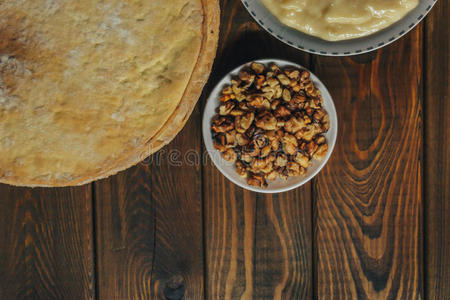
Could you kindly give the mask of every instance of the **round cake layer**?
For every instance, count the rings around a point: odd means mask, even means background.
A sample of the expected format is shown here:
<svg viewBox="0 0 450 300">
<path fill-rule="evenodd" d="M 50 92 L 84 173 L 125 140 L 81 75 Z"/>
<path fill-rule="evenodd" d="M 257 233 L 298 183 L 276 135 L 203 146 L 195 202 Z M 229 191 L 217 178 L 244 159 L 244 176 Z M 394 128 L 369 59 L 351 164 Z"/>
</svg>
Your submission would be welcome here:
<svg viewBox="0 0 450 300">
<path fill-rule="evenodd" d="M 81 0 L 77 1 L 26 0 L 24 1 L 0 1 L 0 181 L 20 185 L 72 185 L 107 176 L 131 165 L 156 150 L 148 147 L 159 147 L 161 143 L 147 143 L 158 134 L 167 143 L 181 127 L 196 101 L 188 99 L 187 108 L 179 108 L 186 93 L 193 97 L 200 92 L 214 55 L 212 51 L 204 52 L 207 44 L 215 50 L 215 39 L 207 38 L 211 33 L 208 27 L 213 27 L 210 14 L 218 15 L 217 3 L 207 3 L 199 0 L 105 1 Z M 174 118 L 174 113 L 182 112 L 182 118 Z M 197 87 L 196 91 L 189 91 L 191 83 Z M 196 74 L 198 68 L 203 74 Z M 170 134 L 163 134 L 166 129 Z"/>
</svg>

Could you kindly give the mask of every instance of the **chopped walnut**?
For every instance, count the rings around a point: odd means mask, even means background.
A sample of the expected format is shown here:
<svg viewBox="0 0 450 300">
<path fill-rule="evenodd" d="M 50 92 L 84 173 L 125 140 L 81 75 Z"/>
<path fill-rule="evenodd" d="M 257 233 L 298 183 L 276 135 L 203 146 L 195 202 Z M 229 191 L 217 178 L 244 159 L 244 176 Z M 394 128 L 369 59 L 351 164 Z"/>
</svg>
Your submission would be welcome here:
<svg viewBox="0 0 450 300">
<path fill-rule="evenodd" d="M 290 80 L 285 74 L 279 74 L 277 77 L 280 83 L 285 86 L 289 85 L 291 81 Z"/>
<path fill-rule="evenodd" d="M 326 140 L 324 136 L 318 136 L 316 140 L 316 142 L 318 145 L 326 143 Z"/>
<path fill-rule="evenodd" d="M 280 142 L 280 137 L 277 135 L 276 135 L 275 131 L 269 131 L 265 134 L 268 136 L 270 145 L 272 150 L 274 151 L 278 151 Z"/>
<path fill-rule="evenodd" d="M 293 70 L 285 70 L 286 75 L 290 78 L 293 79 L 299 79 L 300 75 L 300 71 L 295 69 Z"/>
<path fill-rule="evenodd" d="M 303 94 L 295 94 L 292 98 L 294 104 L 299 105 L 306 101 L 307 101 L 307 97 Z"/>
<path fill-rule="evenodd" d="M 308 71 L 304 70 L 304 72 L 303 70 L 300 76 L 300 82 L 302 82 L 308 80 L 310 77 L 310 73 Z"/>
<path fill-rule="evenodd" d="M 246 102 L 239 102 L 238 105 L 239 110 L 246 111 L 250 110 L 249 109 L 249 108 Z"/>
<path fill-rule="evenodd" d="M 315 111 L 313 115 L 314 120 L 318 121 L 319 123 L 322 119 L 326 114 L 326 113 L 324 109 L 319 109 Z"/>
<path fill-rule="evenodd" d="M 298 142 L 294 135 L 289 134 L 285 134 L 282 139 L 283 148 L 286 153 L 290 155 L 292 155 L 296 153 L 298 144 Z"/>
<path fill-rule="evenodd" d="M 276 110 L 279 104 L 280 104 L 280 100 L 276 100 L 272 101 L 272 102 L 270 106 L 271 111 L 272 110 Z"/>
<path fill-rule="evenodd" d="M 251 64 L 251 68 L 257 73 L 255 74 L 260 74 L 264 72 L 265 68 L 266 67 L 262 64 L 258 63 L 256 63 L 255 62 Z"/>
<path fill-rule="evenodd" d="M 328 131 L 330 127 L 330 123 L 329 116 L 327 113 L 324 117 L 323 115 L 322 121 L 323 129 L 324 131 Z"/>
<path fill-rule="evenodd" d="M 237 133 L 235 138 L 236 140 L 237 145 L 242 146 L 247 145 L 249 143 L 249 139 L 243 134 L 239 133 Z"/>
<path fill-rule="evenodd" d="M 324 130 L 322 129 L 320 124 L 316 123 L 310 123 L 312 124 L 308 124 L 305 128 L 303 128 L 299 131 L 296 134 L 297 139 L 302 139 L 307 141 L 311 141 L 313 138 L 315 136 L 324 132 Z"/>
<path fill-rule="evenodd" d="M 270 145 L 268 145 L 264 147 L 261 150 L 261 157 L 265 157 L 269 155 L 270 154 L 272 150 L 272 146 Z"/>
<path fill-rule="evenodd" d="M 278 174 L 281 179 L 286 180 L 288 177 L 288 171 L 286 167 L 282 167 L 275 170 L 279 173 Z"/>
<path fill-rule="evenodd" d="M 268 88 L 263 88 L 264 91 L 265 89 L 263 96 L 267 99 L 271 101 L 272 101 L 275 96 L 276 91 L 275 88 L 274 88 L 266 87 Z"/>
<path fill-rule="evenodd" d="M 231 95 L 233 92 L 232 88 L 230 88 L 232 87 L 228 85 L 226 86 L 222 89 L 222 94 L 225 95 Z"/>
<path fill-rule="evenodd" d="M 277 125 L 276 123 L 277 128 L 281 128 L 284 127 L 286 122 L 285 122 L 283 118 L 279 118 L 278 120 L 277 118 Z"/>
<path fill-rule="evenodd" d="M 277 179 L 278 175 L 278 172 L 274 170 L 271 171 L 271 172 L 267 174 L 267 179 L 269 180 L 273 180 Z"/>
<path fill-rule="evenodd" d="M 309 158 L 308 156 L 303 154 L 299 152 L 298 152 L 295 157 L 295 161 L 301 166 L 306 169 L 309 165 Z"/>
<path fill-rule="evenodd" d="M 254 159 L 255 158 L 246 153 L 242 153 L 240 157 L 242 161 L 248 163 L 248 164 L 252 162 Z"/>
<path fill-rule="evenodd" d="M 286 167 L 287 167 L 289 177 L 290 176 L 296 176 L 300 175 L 300 169 L 301 169 L 300 165 L 295 162 L 288 162 Z"/>
<path fill-rule="evenodd" d="M 274 98 L 277 99 L 281 98 L 282 96 L 283 90 L 280 86 L 276 86 L 275 89 L 275 93 Z"/>
<path fill-rule="evenodd" d="M 244 114 L 244 111 L 239 109 L 235 109 L 231 110 L 229 114 L 232 116 L 240 116 Z"/>
<path fill-rule="evenodd" d="M 267 166 L 268 162 L 268 160 L 264 159 L 256 159 L 252 162 L 251 166 L 256 172 L 260 170 L 261 170 Z"/>
<path fill-rule="evenodd" d="M 220 117 L 216 119 L 213 121 L 212 130 L 217 133 L 223 133 L 228 131 L 234 129 L 234 125 L 231 118 L 227 116 L 223 117 Z"/>
<path fill-rule="evenodd" d="M 321 144 L 313 155 L 313 158 L 317 160 L 321 160 L 324 157 L 328 150 L 328 144 Z"/>
<path fill-rule="evenodd" d="M 291 115 L 291 111 L 284 106 L 283 105 L 279 105 L 274 112 L 275 117 L 286 117 L 290 115 Z"/>
<path fill-rule="evenodd" d="M 282 93 L 282 97 L 284 101 L 288 102 L 291 101 L 292 97 L 291 98 L 291 94 L 289 90 L 290 89 L 285 88 Z"/>
<path fill-rule="evenodd" d="M 270 112 L 266 111 L 259 115 L 258 116 L 255 122 L 255 125 L 260 128 L 267 130 L 273 130 L 277 129 L 276 123 L 277 125 L 277 120 Z"/>
<path fill-rule="evenodd" d="M 235 103 L 231 101 L 227 101 L 219 106 L 219 114 L 222 115 L 226 115 L 230 114 L 234 107 L 235 107 Z"/>
<path fill-rule="evenodd" d="M 250 185 L 261 187 L 267 187 L 267 183 L 263 175 L 250 173 L 248 178 L 246 182 Z"/>
<path fill-rule="evenodd" d="M 237 156 L 236 152 L 232 149 L 228 149 L 222 153 L 222 157 L 226 160 L 231 162 L 235 162 L 237 158 Z"/>
<path fill-rule="evenodd" d="M 257 109 L 270 109 L 270 104 L 269 100 L 259 95 L 255 95 L 252 100 L 248 102 L 248 105 Z"/>
<path fill-rule="evenodd" d="M 276 157 L 275 161 L 275 165 L 279 167 L 283 167 L 286 166 L 288 159 L 286 154 L 280 154 Z"/>
<path fill-rule="evenodd" d="M 276 64 L 272 63 L 271 65 L 270 63 L 270 69 L 276 74 L 280 73 L 281 71 L 281 70 Z"/>
<path fill-rule="evenodd" d="M 278 85 L 279 85 L 279 81 L 275 78 L 270 78 L 268 79 L 267 80 L 267 84 L 270 85 L 268 86 L 272 88 Z"/>
<path fill-rule="evenodd" d="M 261 149 L 269 144 L 269 138 L 264 134 L 254 134 L 253 139 L 254 142 L 257 147 Z"/>
<path fill-rule="evenodd" d="M 254 142 L 251 142 L 243 147 L 242 149 L 244 153 L 249 155 L 251 157 L 255 157 L 259 155 L 260 151 L 258 147 L 256 146 Z"/>
<path fill-rule="evenodd" d="M 318 145 L 313 141 L 309 142 L 306 146 L 306 150 L 309 156 L 313 156 L 313 154 L 317 151 L 318 147 Z"/>
<path fill-rule="evenodd" d="M 240 161 L 236 161 L 236 170 L 237 172 L 241 177 L 246 178 L 247 176 L 247 172 L 246 168 L 242 162 Z"/>
<path fill-rule="evenodd" d="M 255 86 L 257 90 L 260 90 L 263 85 L 266 81 L 265 80 L 265 76 L 261 75 L 258 75 L 255 79 Z"/>
<path fill-rule="evenodd" d="M 268 162 L 265 166 L 266 167 L 261 168 L 261 172 L 265 174 L 267 174 L 273 171 L 273 164 L 272 162 Z"/>
<path fill-rule="evenodd" d="M 297 118 L 293 116 L 285 123 L 285 130 L 291 133 L 295 133 L 306 126 L 305 121 L 303 118 Z"/>
<path fill-rule="evenodd" d="M 226 146 L 229 147 L 234 147 L 236 144 L 236 130 L 232 130 L 225 133 Z"/>
<path fill-rule="evenodd" d="M 252 74 L 246 71 L 240 71 L 238 77 L 239 75 L 239 79 L 241 79 L 243 81 L 248 83 L 249 82 L 253 82 L 253 81 L 255 78 L 255 74 Z"/>
<path fill-rule="evenodd" d="M 220 102 L 226 102 L 232 99 L 232 96 L 230 95 L 222 95 L 219 99 Z"/>
<path fill-rule="evenodd" d="M 214 142 L 214 147 L 220 151 L 224 159 L 235 163 L 237 173 L 242 177 L 247 179 L 247 183 L 254 186 L 267 187 L 267 180 L 286 179 L 291 176 L 298 176 L 304 174 L 314 158 L 320 160 L 325 156 L 328 150 L 328 144 L 323 134 L 329 129 L 330 125 L 329 117 L 323 107 L 323 102 L 320 92 L 314 85 L 308 71 L 290 68 L 283 70 L 273 63 L 268 67 L 260 63 L 253 63 L 240 71 L 237 77 L 232 79 L 230 84 L 224 87 L 219 99 L 220 103 L 217 116 L 213 120 L 211 126 Z"/>
<path fill-rule="evenodd" d="M 226 143 L 225 135 L 221 134 L 217 134 L 215 138 L 213 143 L 215 148 L 221 152 L 223 152 L 227 150 Z"/>
<path fill-rule="evenodd" d="M 252 112 L 248 112 L 244 114 L 245 115 L 235 117 L 235 124 L 236 130 L 240 133 L 244 133 L 251 125 L 254 119 L 254 113 Z"/>
</svg>

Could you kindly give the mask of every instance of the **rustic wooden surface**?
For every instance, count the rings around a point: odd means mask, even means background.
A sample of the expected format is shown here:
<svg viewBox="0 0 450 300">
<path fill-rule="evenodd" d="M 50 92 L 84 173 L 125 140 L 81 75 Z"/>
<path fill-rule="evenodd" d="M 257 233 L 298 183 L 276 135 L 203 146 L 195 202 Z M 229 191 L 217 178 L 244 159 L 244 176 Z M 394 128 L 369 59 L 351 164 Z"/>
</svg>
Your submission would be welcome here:
<svg viewBox="0 0 450 300">
<path fill-rule="evenodd" d="M 401 39 L 378 51 L 349 58 L 334 58 L 311 55 L 295 50 L 273 38 L 256 24 L 238 0 L 223 0 L 219 49 L 212 74 L 197 107 L 186 126 L 172 143 L 139 165 L 110 178 L 83 187 L 52 189 L 29 189 L 0 185 L 0 299 L 245 299 L 450 299 L 450 234 L 449 125 L 448 1 L 440 0 L 424 22 Z M 311 182 L 293 191 L 276 195 L 266 195 L 245 191 L 224 178 L 206 155 L 201 136 L 201 112 L 207 96 L 216 82 L 232 68 L 247 61 L 264 57 L 286 58 L 309 68 L 322 79 L 334 97 L 339 119 L 339 134 L 335 151 L 323 171 Z"/>
<path fill-rule="evenodd" d="M 91 186 L 72 188 L 42 189 L 15 188 L 0 184 L 0 299 L 94 299 L 95 294 L 94 245 L 92 232 L 93 226 Z"/>
<path fill-rule="evenodd" d="M 422 40 L 422 26 L 418 26 L 413 32 L 396 44 L 370 55 L 352 58 L 322 58 L 314 60 L 314 69 L 333 95 L 340 122 L 339 135 L 335 150 L 331 159 L 317 178 L 314 188 L 316 192 L 315 207 L 317 213 L 314 226 L 316 267 L 315 278 L 318 298 L 365 299 L 374 298 L 387 299 L 418 299 L 423 297 L 422 288 L 423 275 L 422 266 L 422 152 L 422 103 L 422 58 L 420 44 Z"/>
<path fill-rule="evenodd" d="M 200 113 L 197 108 L 187 125 L 172 143 L 154 156 L 136 166 L 113 177 L 95 183 L 96 213 L 95 233 L 97 242 L 97 298 L 102 299 L 160 299 L 180 299 L 184 294 L 187 299 L 201 299 L 203 295 L 203 252 L 201 170 L 199 164 L 182 164 L 183 155 L 191 151 L 200 152 L 200 132 L 196 129 L 199 127 Z"/>
<path fill-rule="evenodd" d="M 448 20 L 449 6 L 449 1 L 438 1 L 425 20 L 425 38 L 424 43 L 425 69 L 424 128 L 425 137 L 424 158 L 425 163 L 424 172 L 425 217 L 424 222 L 425 228 L 425 286 L 427 299 L 450 299 L 450 155 L 450 107 L 449 88 L 450 84 L 449 73 L 449 43 L 448 34 L 450 29 Z"/>
</svg>

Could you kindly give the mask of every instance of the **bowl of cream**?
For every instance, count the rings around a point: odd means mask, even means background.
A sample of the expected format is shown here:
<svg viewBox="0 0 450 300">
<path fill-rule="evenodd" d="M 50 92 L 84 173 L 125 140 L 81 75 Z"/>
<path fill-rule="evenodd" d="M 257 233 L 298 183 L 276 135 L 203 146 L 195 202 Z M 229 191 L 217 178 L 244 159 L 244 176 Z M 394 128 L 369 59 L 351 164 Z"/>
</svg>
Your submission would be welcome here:
<svg viewBox="0 0 450 300">
<path fill-rule="evenodd" d="M 311 53 L 332 56 L 344 56 L 360 54 L 380 48 L 398 39 L 417 25 L 431 9 L 437 0 L 242 0 L 244 5 L 255 20 L 267 31 L 280 40 L 294 47 Z"/>
</svg>

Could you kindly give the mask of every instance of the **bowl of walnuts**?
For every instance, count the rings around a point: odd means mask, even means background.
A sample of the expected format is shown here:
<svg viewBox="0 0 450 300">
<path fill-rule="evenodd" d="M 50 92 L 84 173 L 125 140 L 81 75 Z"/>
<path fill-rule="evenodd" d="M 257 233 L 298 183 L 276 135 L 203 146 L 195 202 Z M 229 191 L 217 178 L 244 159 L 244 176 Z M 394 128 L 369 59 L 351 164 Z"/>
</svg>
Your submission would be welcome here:
<svg viewBox="0 0 450 300">
<path fill-rule="evenodd" d="M 308 70 L 297 64 L 279 59 L 263 59 L 241 65 L 229 73 L 216 85 L 208 99 L 204 111 L 202 129 L 205 146 L 207 151 L 216 167 L 232 182 L 246 189 L 257 192 L 268 193 L 284 192 L 301 186 L 315 176 L 324 167 L 332 152 L 337 138 L 337 118 L 333 100 L 322 82 Z"/>
</svg>

